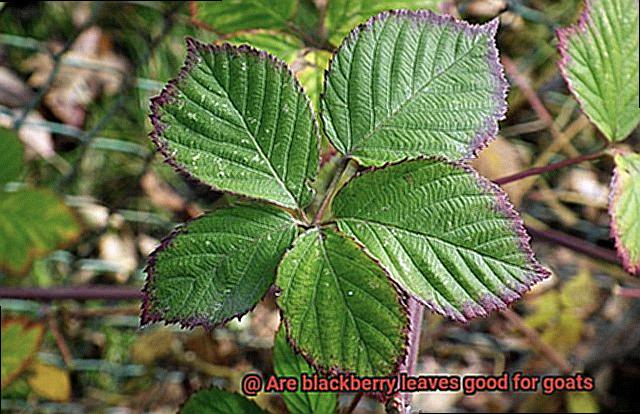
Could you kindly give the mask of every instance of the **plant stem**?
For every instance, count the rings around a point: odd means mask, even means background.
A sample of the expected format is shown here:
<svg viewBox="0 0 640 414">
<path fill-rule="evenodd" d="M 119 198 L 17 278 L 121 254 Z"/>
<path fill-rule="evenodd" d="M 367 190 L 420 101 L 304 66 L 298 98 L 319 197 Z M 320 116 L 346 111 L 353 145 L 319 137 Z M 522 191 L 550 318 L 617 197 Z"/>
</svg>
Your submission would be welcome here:
<svg viewBox="0 0 640 414">
<path fill-rule="evenodd" d="M 614 290 L 614 294 L 621 297 L 631 298 L 636 299 L 640 299 L 640 288 L 636 288 L 624 287 L 617 286 Z"/>
<path fill-rule="evenodd" d="M 364 394 L 363 392 L 360 392 L 355 395 L 350 404 L 344 412 L 344 414 L 351 414 L 356 408 L 358 404 L 362 398 Z"/>
<path fill-rule="evenodd" d="M 543 239 L 568 248 L 591 257 L 614 263 L 619 264 L 619 260 L 615 251 L 597 246 L 582 239 L 557 231 L 549 229 L 543 230 L 534 228 L 530 226 L 525 226 L 528 232 L 534 239 Z"/>
<path fill-rule="evenodd" d="M 327 188 L 319 208 L 313 220 L 312 224 L 317 224 L 321 220 L 324 215 L 325 211 L 329 204 L 336 190 L 336 187 L 346 168 L 348 164 L 349 160 L 347 157 L 342 157 L 339 162 L 331 182 Z"/>
<path fill-rule="evenodd" d="M 410 295 L 407 302 L 407 308 L 410 324 L 407 355 L 404 361 L 399 368 L 399 372 L 411 376 L 415 374 L 419 352 L 422 322 L 423 320 L 424 306 Z M 398 393 L 387 405 L 387 413 L 400 413 L 402 414 L 410 413 L 411 393 Z"/>
<path fill-rule="evenodd" d="M 120 286 L 100 286 L 96 285 L 90 286 L 83 286 L 56 287 L 50 288 L 40 288 L 0 287 L 0 298 L 15 299 L 44 300 L 44 301 L 59 300 L 90 300 L 94 299 L 111 300 L 137 300 L 142 299 L 142 293 L 140 288 Z"/>
<path fill-rule="evenodd" d="M 530 176 L 542 174 L 564 168 L 568 166 L 599 158 L 607 154 L 606 150 L 590 154 L 587 154 L 574 158 L 567 159 L 556 163 L 549 164 L 545 166 L 531 168 L 511 175 L 494 180 L 495 184 L 502 185 L 523 179 Z"/>
<path fill-rule="evenodd" d="M 519 88 L 526 99 L 538 117 L 551 131 L 553 135 L 556 135 L 558 131 L 554 128 L 554 122 L 552 117 L 528 81 L 519 71 L 516 64 L 507 56 L 503 55 L 501 60 L 505 70 Z"/>
<path fill-rule="evenodd" d="M 522 318 L 516 313 L 510 309 L 507 309 L 500 313 L 500 314 L 525 336 L 532 347 L 546 359 L 552 363 L 564 374 L 570 374 L 572 371 L 572 367 L 564 357 L 555 351 L 555 349 L 545 342 L 540 336 L 537 331 L 528 326 Z"/>
</svg>

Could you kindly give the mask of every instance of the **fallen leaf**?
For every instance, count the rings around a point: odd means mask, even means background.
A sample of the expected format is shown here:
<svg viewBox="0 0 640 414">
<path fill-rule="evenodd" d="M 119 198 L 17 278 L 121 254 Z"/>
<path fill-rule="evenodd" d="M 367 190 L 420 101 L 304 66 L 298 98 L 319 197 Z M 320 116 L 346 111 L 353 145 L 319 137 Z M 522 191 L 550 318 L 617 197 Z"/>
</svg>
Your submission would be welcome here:
<svg viewBox="0 0 640 414">
<path fill-rule="evenodd" d="M 0 363 L 0 388 L 4 389 L 9 384 L 19 376 L 29 365 L 41 345 L 45 329 L 43 323 L 32 322 L 22 318 L 3 320 L 1 326 Z"/>
<path fill-rule="evenodd" d="M 37 112 L 31 111 L 25 119 L 23 124 L 18 132 L 18 136 L 26 147 L 26 158 L 32 158 L 36 154 L 46 159 L 50 159 L 56 155 L 51 132 L 43 125 L 37 125 L 42 123 L 46 120 Z M 15 121 L 20 115 L 22 111 L 15 109 L 12 116 L 4 113 L 0 113 L 0 127 L 12 129 Z"/>
<path fill-rule="evenodd" d="M 151 172 L 147 172 L 140 180 L 140 185 L 153 204 L 159 207 L 165 208 L 175 212 L 183 211 L 186 207 L 186 201 L 167 184 L 160 179 L 157 175 Z"/>
<path fill-rule="evenodd" d="M 126 60 L 113 52 L 109 41 L 100 28 L 94 26 L 87 29 L 80 34 L 68 52 L 63 55 L 62 64 L 51 86 L 44 97 L 44 103 L 52 112 L 55 116 L 65 123 L 77 127 L 82 127 L 85 117 L 85 107 L 96 99 L 103 90 L 108 96 L 118 92 L 128 68 Z M 33 72 L 27 82 L 34 87 L 41 87 L 46 84 L 54 67 L 54 62 L 49 54 L 39 53 L 25 62 L 24 68 Z M 53 50 L 60 50 L 60 45 L 54 45 Z"/>
<path fill-rule="evenodd" d="M 11 108 L 25 106 L 33 97 L 34 93 L 14 72 L 4 67 L 0 67 L 0 104 Z"/>
<path fill-rule="evenodd" d="M 35 393 L 39 396 L 52 401 L 61 402 L 65 402 L 69 400 L 71 396 L 71 387 L 69 373 L 65 370 L 52 365 L 44 364 L 38 361 L 33 364 L 31 368 L 33 374 L 27 378 L 27 382 Z"/>
<path fill-rule="evenodd" d="M 99 245 L 99 257 L 103 260 L 113 264 L 114 268 L 118 269 L 115 273 L 115 277 L 118 282 L 124 283 L 138 266 L 135 242 L 132 237 L 127 235 L 121 235 L 113 233 L 107 233 L 100 238 Z"/>
</svg>

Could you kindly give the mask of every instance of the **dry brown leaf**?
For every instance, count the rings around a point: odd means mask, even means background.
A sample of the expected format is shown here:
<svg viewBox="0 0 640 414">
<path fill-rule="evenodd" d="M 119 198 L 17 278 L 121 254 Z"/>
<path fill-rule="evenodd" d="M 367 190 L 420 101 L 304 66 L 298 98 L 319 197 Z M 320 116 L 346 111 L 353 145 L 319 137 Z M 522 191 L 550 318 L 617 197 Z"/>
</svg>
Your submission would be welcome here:
<svg viewBox="0 0 640 414">
<path fill-rule="evenodd" d="M 113 233 L 108 233 L 101 237 L 99 243 L 99 255 L 102 260 L 112 263 L 114 267 L 118 269 L 115 275 L 116 280 L 121 283 L 125 282 L 137 267 L 137 259 L 135 242 L 131 236 L 125 235 L 120 235 Z"/>
<path fill-rule="evenodd" d="M 69 400 L 71 396 L 71 387 L 69 373 L 65 370 L 52 365 L 44 364 L 40 362 L 35 362 L 31 368 L 33 374 L 27 378 L 27 381 L 33 391 L 39 396 L 52 401 L 65 402 Z"/>
<path fill-rule="evenodd" d="M 152 203 L 159 207 L 168 209 L 175 212 L 183 211 L 186 207 L 187 204 L 185 200 L 168 185 L 162 181 L 157 175 L 151 172 L 147 172 L 140 180 L 140 184 L 144 192 L 150 199 Z"/>
<path fill-rule="evenodd" d="M 45 121 L 43 117 L 38 112 L 32 111 L 26 117 L 22 127 L 18 130 L 18 135 L 20 139 L 26 146 L 26 158 L 32 158 L 36 154 L 46 159 L 51 159 L 57 155 L 54 149 L 54 145 L 51 132 L 46 127 L 38 125 Z M 0 113 L 0 126 L 7 128 L 13 128 L 14 120 L 21 115 L 21 110 L 14 110 L 14 116 Z"/>
<path fill-rule="evenodd" d="M 92 27 L 84 31 L 76 40 L 68 52 L 63 55 L 61 67 L 53 83 L 44 97 L 44 102 L 54 115 L 67 124 L 79 127 L 83 126 L 85 115 L 85 107 L 99 96 L 102 91 L 107 94 L 113 94 L 117 92 L 121 85 L 128 67 L 125 59 L 112 51 L 111 44 L 100 28 Z M 25 69 L 33 72 L 28 81 L 31 86 L 40 87 L 46 83 L 54 66 L 53 60 L 49 54 L 40 53 L 25 62 Z M 53 47 L 54 51 L 60 48 L 59 44 Z"/>
<path fill-rule="evenodd" d="M 0 104 L 12 108 L 25 106 L 33 97 L 34 93 L 14 72 L 4 67 L 0 67 Z"/>
<path fill-rule="evenodd" d="M 140 234 L 137 238 L 137 245 L 140 252 L 143 257 L 149 256 L 160 244 L 160 240 L 145 234 Z"/>
<path fill-rule="evenodd" d="M 174 212 L 181 212 L 186 211 L 190 217 L 197 217 L 204 213 L 195 203 L 189 203 L 176 192 L 167 184 L 160 179 L 157 175 L 152 172 L 148 172 L 141 178 L 140 183 L 141 187 L 152 203 L 159 207 L 167 209 Z"/>
</svg>

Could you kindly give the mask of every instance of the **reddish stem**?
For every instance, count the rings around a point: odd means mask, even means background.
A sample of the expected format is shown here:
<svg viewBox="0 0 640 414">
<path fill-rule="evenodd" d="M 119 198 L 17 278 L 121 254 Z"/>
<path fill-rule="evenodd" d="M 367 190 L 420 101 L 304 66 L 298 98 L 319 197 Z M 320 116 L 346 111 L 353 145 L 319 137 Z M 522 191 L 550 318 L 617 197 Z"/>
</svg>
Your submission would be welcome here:
<svg viewBox="0 0 640 414">
<path fill-rule="evenodd" d="M 354 412 L 358 404 L 361 400 L 364 394 L 365 393 L 359 392 L 354 397 L 350 404 L 344 412 L 344 414 L 350 414 Z"/>
<path fill-rule="evenodd" d="M 540 230 L 527 226 L 528 233 L 535 239 L 541 239 L 546 240 L 592 257 L 609 262 L 615 263 L 619 263 L 617 255 L 615 251 L 597 246 L 582 239 L 557 231 L 548 229 L 546 230 Z"/>
<path fill-rule="evenodd" d="M 507 56 L 503 55 L 501 58 L 504 68 L 513 81 L 519 88 L 540 120 L 542 120 L 555 136 L 559 133 L 554 126 L 554 120 L 534 90 L 530 85 L 528 80 L 524 76 L 520 74 L 516 64 Z"/>
<path fill-rule="evenodd" d="M 111 300 L 137 300 L 142 299 L 142 292 L 139 288 L 120 286 L 97 286 L 78 286 L 43 288 L 36 288 L 4 287 L 0 287 L 0 298 L 23 299 L 51 301 L 52 300 L 66 300 L 70 299 L 77 300 L 90 300 L 94 299 Z"/>
<path fill-rule="evenodd" d="M 574 158 L 567 159 L 556 163 L 549 164 L 545 166 L 531 168 L 508 176 L 499 178 L 493 181 L 498 185 L 502 185 L 523 179 L 530 176 L 542 174 L 564 168 L 568 166 L 599 158 L 606 154 L 605 150 L 590 154 L 587 154 Z"/>
<path fill-rule="evenodd" d="M 617 296 L 636 299 L 640 299 L 640 288 L 619 287 L 614 290 L 614 292 Z"/>
</svg>

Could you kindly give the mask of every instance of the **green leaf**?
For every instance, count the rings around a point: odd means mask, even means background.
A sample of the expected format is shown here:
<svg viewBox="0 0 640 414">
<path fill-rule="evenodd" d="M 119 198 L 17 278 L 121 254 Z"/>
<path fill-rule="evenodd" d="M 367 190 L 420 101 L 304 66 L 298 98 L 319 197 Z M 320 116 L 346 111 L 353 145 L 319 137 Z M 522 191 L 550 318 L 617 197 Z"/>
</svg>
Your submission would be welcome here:
<svg viewBox="0 0 640 414">
<path fill-rule="evenodd" d="M 254 402 L 239 394 L 225 391 L 214 387 L 215 388 L 203 389 L 191 395 L 181 408 L 180 413 L 183 414 L 259 414 L 261 413 L 266 414 L 267 412 L 263 410 Z"/>
<path fill-rule="evenodd" d="M 405 354 L 408 322 L 405 307 L 398 292 L 383 269 L 360 249 L 353 241 L 333 231 L 323 231 L 316 228 L 309 230 L 299 237 L 292 248 L 284 257 L 279 267 L 276 282 L 281 291 L 277 301 L 282 313 L 290 341 L 307 359 L 322 369 L 329 371 L 335 369 L 357 373 L 362 376 L 392 374 Z"/>
<path fill-rule="evenodd" d="M 192 2 L 191 11 L 192 18 L 196 23 L 206 27 L 220 34 L 225 34 L 248 29 L 271 29 L 280 30 L 290 28 L 290 21 L 295 15 L 297 0 L 280 0 L 276 1 L 264 0 L 225 0 L 223 1 L 198 1 Z"/>
<path fill-rule="evenodd" d="M 303 373 L 311 375 L 316 372 L 307 362 L 303 357 L 293 351 L 287 340 L 285 327 L 282 325 L 276 334 L 273 355 L 275 374 L 280 377 L 289 377 L 300 378 Z M 299 414 L 312 414 L 335 413 L 337 408 L 338 401 L 336 393 L 322 392 L 287 392 L 282 394 L 285 403 L 289 412 Z"/>
<path fill-rule="evenodd" d="M 224 39 L 227 42 L 236 45 L 247 44 L 257 49 L 265 51 L 281 59 L 288 64 L 293 63 L 299 53 L 304 47 L 304 43 L 296 37 L 288 34 L 278 32 L 261 30 L 237 33 Z"/>
<path fill-rule="evenodd" d="M 639 63 L 640 59 L 638 46 L 639 30 L 638 22 L 639 10 L 637 0 L 592 0 L 585 3 L 584 10 L 577 25 L 558 30 L 559 50 L 562 58 L 559 64 L 562 73 L 570 89 L 589 118 L 611 142 L 625 139 L 640 122 L 639 79 Z"/>
<path fill-rule="evenodd" d="M 167 161 L 178 170 L 194 177 L 217 189 L 266 200 L 285 207 L 301 209 L 311 201 L 313 194 L 308 184 L 316 175 L 318 162 L 318 132 L 308 99 L 286 65 L 265 52 L 259 52 L 247 46 L 235 47 L 228 45 L 206 45 L 187 38 L 188 53 L 185 66 L 176 79 L 170 82 L 160 95 L 152 100 L 153 122 L 155 129 L 151 137 Z"/>
<path fill-rule="evenodd" d="M 497 19 L 483 26 L 470 25 L 447 16 L 440 16 L 427 11 L 419 12 L 393 11 L 378 15 L 356 29 L 343 43 L 330 64 L 321 105 L 321 113 L 326 134 L 341 153 L 356 159 L 362 165 L 378 165 L 420 155 L 436 155 L 456 159 L 472 157 L 497 134 L 497 121 L 503 118 L 506 108 L 506 84 L 494 40 L 498 25 Z"/>
<path fill-rule="evenodd" d="M 615 167 L 610 190 L 609 205 L 609 213 L 611 217 L 611 234 L 615 240 L 616 248 L 626 270 L 632 274 L 640 274 L 640 154 L 634 153 L 624 154 L 620 153 L 615 156 Z"/>
<path fill-rule="evenodd" d="M 23 169 L 23 148 L 21 143 L 15 133 L 11 130 L 0 127 L 0 164 L 3 168 L 0 168 L 0 192 L 2 192 L 4 185 L 9 182 L 18 179 Z"/>
<path fill-rule="evenodd" d="M 57 248 L 73 242 L 80 235 L 81 227 L 71 210 L 51 191 L 44 189 L 26 189 L 15 192 L 1 193 L 0 200 L 0 267 L 12 273 L 23 273 L 27 272 L 33 260 L 46 255 Z"/>
<path fill-rule="evenodd" d="M 182 326 L 190 327 L 201 325 L 210 327 L 223 324 L 232 318 L 242 316 L 255 306 L 273 284 L 276 267 L 284 252 L 291 243 L 296 233 L 295 224 L 287 214 L 275 208 L 256 205 L 240 205 L 214 211 L 186 224 L 170 235 L 156 250 L 149 259 L 142 316 L 142 324 L 163 320 L 169 323 L 179 322 Z"/>
<path fill-rule="evenodd" d="M 364 22 L 371 17 L 381 12 L 394 9 L 406 9 L 415 10 L 426 9 L 437 11 L 443 2 L 442 0 L 380 0 L 376 1 L 360 0 L 329 0 L 327 5 L 325 23 L 326 28 L 330 42 L 337 46 L 349 32 L 356 26 Z"/>
<path fill-rule="evenodd" d="M 462 322 L 477 316 L 485 316 L 488 311 L 503 308 L 549 273 L 534 260 L 523 225 L 503 190 L 479 175 L 468 165 L 432 159 L 419 159 L 389 166 L 365 173 L 355 178 L 339 191 L 333 202 L 332 210 L 340 229 L 360 241 L 389 271 L 391 275 L 430 309 Z"/>
<path fill-rule="evenodd" d="M 40 323 L 32 323 L 24 319 L 7 319 L 2 321 L 0 348 L 1 346 L 0 356 L 1 388 L 3 389 L 17 377 L 30 363 L 41 345 L 44 333 L 44 325 Z"/>
</svg>

